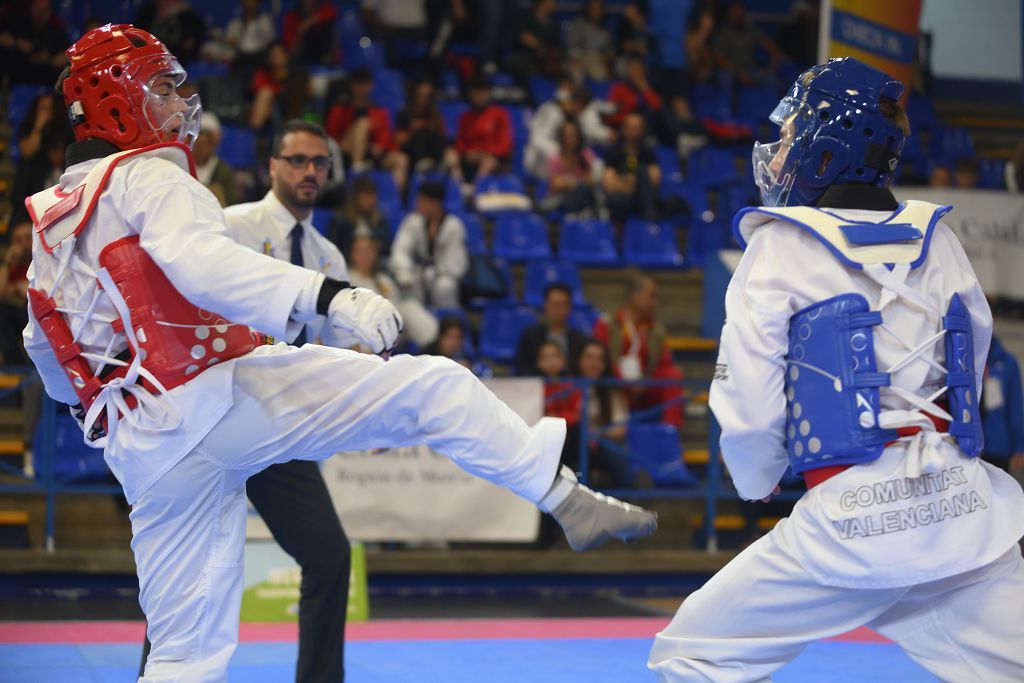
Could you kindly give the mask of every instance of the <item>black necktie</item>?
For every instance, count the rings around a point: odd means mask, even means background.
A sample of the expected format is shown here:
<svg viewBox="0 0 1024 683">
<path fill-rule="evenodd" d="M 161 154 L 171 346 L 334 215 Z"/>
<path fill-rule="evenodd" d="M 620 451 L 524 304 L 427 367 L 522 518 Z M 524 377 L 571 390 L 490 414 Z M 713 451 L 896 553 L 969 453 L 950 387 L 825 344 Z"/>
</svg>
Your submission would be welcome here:
<svg viewBox="0 0 1024 683">
<path fill-rule="evenodd" d="M 302 243 L 303 229 L 301 224 L 297 223 L 292 229 L 290 233 L 291 239 L 291 263 L 300 266 L 304 266 L 304 261 L 302 253 Z M 292 343 L 293 346 L 300 347 L 306 343 L 306 333 L 304 324 L 298 335 Z"/>
</svg>

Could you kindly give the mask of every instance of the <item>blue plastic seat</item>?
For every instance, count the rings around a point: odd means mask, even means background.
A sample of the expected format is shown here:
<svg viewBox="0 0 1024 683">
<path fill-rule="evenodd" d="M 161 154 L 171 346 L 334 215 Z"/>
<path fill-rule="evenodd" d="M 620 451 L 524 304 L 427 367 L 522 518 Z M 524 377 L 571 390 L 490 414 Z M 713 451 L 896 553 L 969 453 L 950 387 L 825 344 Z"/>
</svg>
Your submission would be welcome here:
<svg viewBox="0 0 1024 683">
<path fill-rule="evenodd" d="M 196 83 L 208 77 L 217 76 L 226 76 L 229 72 L 228 65 L 221 62 L 196 61 L 189 64 L 186 68 L 188 79 L 191 83 Z"/>
<path fill-rule="evenodd" d="M 462 221 L 465 227 L 467 251 L 471 254 L 487 254 L 487 246 L 482 224 L 479 217 L 475 214 L 463 211 L 455 213 Z"/>
<path fill-rule="evenodd" d="M 594 327 L 602 313 L 586 302 L 574 305 L 568 321 L 570 328 L 575 329 L 589 336 L 593 334 Z"/>
<path fill-rule="evenodd" d="M 554 283 L 561 283 L 567 285 L 573 292 L 573 305 L 585 303 L 579 271 L 574 262 L 561 260 L 531 260 L 526 265 L 524 280 L 524 302 L 538 308 L 542 306 L 547 288 Z"/>
<path fill-rule="evenodd" d="M 496 175 L 488 176 L 479 180 L 476 184 L 475 190 L 478 194 L 482 194 L 491 192 L 506 193 L 525 194 L 526 192 L 524 183 L 521 177 L 514 174 L 507 174 L 505 175 Z"/>
<path fill-rule="evenodd" d="M 596 266 L 616 266 L 620 264 L 619 255 L 611 225 L 608 221 L 598 220 L 569 220 L 562 224 L 559 257 L 571 260 L 581 265 Z"/>
<path fill-rule="evenodd" d="M 480 343 L 480 351 L 486 357 L 502 363 L 507 363 L 514 359 L 519 339 L 526 328 L 536 323 L 536 315 L 530 307 L 500 302 L 487 304 L 484 309 Z"/>
<path fill-rule="evenodd" d="M 689 182 L 702 185 L 706 187 L 716 187 L 735 182 L 739 179 L 734 152 L 727 148 L 716 148 L 709 145 L 693 153 L 689 159 L 687 178 Z"/>
<path fill-rule="evenodd" d="M 980 161 L 979 176 L 979 187 L 987 189 L 992 189 L 1001 190 L 1005 189 L 1005 162 L 998 159 L 984 159 Z"/>
<path fill-rule="evenodd" d="M 541 76 L 532 76 L 529 81 L 529 85 L 530 93 L 534 103 L 538 106 L 552 99 L 557 89 L 557 83 L 555 80 Z"/>
<path fill-rule="evenodd" d="M 253 131 L 249 127 L 229 125 L 222 125 L 222 138 L 218 150 L 218 155 L 228 164 L 239 170 L 254 170 L 257 164 L 255 150 L 255 144 Z"/>
<path fill-rule="evenodd" d="M 52 91 L 45 86 L 32 84 L 22 84 L 13 86 L 8 100 L 7 113 L 7 117 L 8 121 L 12 127 L 16 128 L 26 116 L 34 100 L 38 96 Z"/>
<path fill-rule="evenodd" d="M 651 221 L 632 219 L 626 222 L 623 249 L 625 264 L 647 268 L 681 268 L 684 264 L 684 259 L 680 253 L 675 229 L 670 226 Z"/>
<path fill-rule="evenodd" d="M 631 422 L 628 429 L 628 442 L 632 463 L 646 471 L 655 485 L 662 486 L 691 486 L 697 483 L 695 478 L 688 471 L 682 457 L 682 448 L 678 429 L 674 426 L 661 423 L 647 423 Z"/>
<path fill-rule="evenodd" d="M 327 235 L 333 210 L 326 207 L 314 207 L 312 218 L 313 225 L 321 235 Z"/>
<path fill-rule="evenodd" d="M 780 99 L 775 87 L 762 85 L 763 86 L 744 86 L 739 89 L 737 99 L 737 113 L 740 120 L 753 126 L 770 122 L 769 117 L 777 105 Z"/>
<path fill-rule="evenodd" d="M 551 247 L 546 223 L 539 216 L 529 213 L 516 212 L 499 215 L 495 224 L 494 241 L 492 251 L 495 256 L 514 262 L 522 262 L 534 259 L 546 259 L 551 257 Z"/>
<path fill-rule="evenodd" d="M 445 128 L 446 134 L 449 139 L 453 139 L 457 136 L 459 119 L 469 109 L 469 105 L 463 101 L 445 101 L 438 104 Z"/>
</svg>

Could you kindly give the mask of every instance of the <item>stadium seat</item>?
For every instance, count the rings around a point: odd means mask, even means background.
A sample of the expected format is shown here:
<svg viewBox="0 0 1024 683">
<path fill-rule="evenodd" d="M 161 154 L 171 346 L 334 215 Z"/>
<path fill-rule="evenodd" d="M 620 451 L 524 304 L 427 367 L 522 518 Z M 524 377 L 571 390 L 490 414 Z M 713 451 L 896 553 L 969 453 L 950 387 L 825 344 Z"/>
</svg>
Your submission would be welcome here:
<svg viewBox="0 0 1024 683">
<path fill-rule="evenodd" d="M 693 86 L 691 94 L 691 106 L 698 119 L 709 118 L 720 120 L 732 120 L 732 110 L 730 105 L 728 93 L 717 85 L 703 84 Z"/>
<path fill-rule="evenodd" d="M 552 99 L 557 89 L 557 82 L 553 79 L 548 78 L 541 76 L 532 76 L 529 81 L 530 94 L 535 106 L 538 106 Z"/>
<path fill-rule="evenodd" d="M 452 212 L 461 219 L 465 227 L 467 251 L 471 254 L 487 254 L 487 246 L 482 224 L 478 216 L 468 212 Z"/>
<path fill-rule="evenodd" d="M 675 148 L 671 146 L 659 145 L 654 148 L 655 157 L 658 165 L 661 171 L 663 183 L 670 180 L 678 180 L 682 178 L 680 169 L 679 156 Z"/>
<path fill-rule="evenodd" d="M 8 99 L 7 112 L 7 118 L 10 125 L 14 128 L 18 126 L 27 114 L 34 100 L 38 96 L 53 91 L 45 86 L 32 84 L 13 85 Z"/>
<path fill-rule="evenodd" d="M 707 146 L 692 154 L 689 159 L 687 177 L 690 183 L 702 185 L 706 187 L 717 187 L 738 181 L 738 173 L 734 154 L 731 149 Z"/>
<path fill-rule="evenodd" d="M 314 207 L 312 218 L 313 225 L 321 235 L 327 235 L 333 210 L 326 207 Z"/>
<path fill-rule="evenodd" d="M 980 161 L 979 176 L 979 188 L 1002 190 L 1005 189 L 1005 162 L 998 159 L 984 159 Z"/>
<path fill-rule="evenodd" d="M 480 343 L 480 351 L 486 357 L 505 364 L 514 358 L 519 339 L 526 328 L 536 323 L 536 315 L 531 308 L 521 305 L 500 302 L 487 304 L 484 309 Z"/>
<path fill-rule="evenodd" d="M 501 214 L 496 220 L 492 252 L 496 256 L 516 263 L 536 259 L 546 259 L 551 257 L 551 248 L 547 225 L 539 216 L 529 213 L 516 212 Z"/>
<path fill-rule="evenodd" d="M 401 73 L 393 69 L 378 68 L 374 74 L 374 87 L 372 95 L 375 102 L 389 111 L 393 120 L 405 105 L 406 95 L 403 77 Z"/>
<path fill-rule="evenodd" d="M 611 225 L 608 221 L 596 220 L 570 220 L 563 223 L 559 253 L 559 257 L 571 260 L 581 265 L 594 266 L 615 266 L 620 264 L 619 255 Z"/>
<path fill-rule="evenodd" d="M 755 131 L 757 126 L 770 123 L 769 117 L 779 102 L 779 94 L 773 86 L 764 85 L 760 86 L 744 86 L 739 89 L 737 99 L 737 116 L 740 122 L 749 124 Z"/>
<path fill-rule="evenodd" d="M 463 113 L 467 112 L 469 105 L 463 101 L 447 101 L 445 102 L 440 102 L 438 106 L 443 120 L 447 136 L 452 140 L 456 137 L 458 130 L 458 123 Z"/>
<path fill-rule="evenodd" d="M 600 317 L 601 313 L 587 302 L 576 304 L 575 303 L 569 318 L 569 324 L 570 328 L 579 330 L 588 336 L 592 335 L 594 327 L 597 321 Z"/>
<path fill-rule="evenodd" d="M 647 423 L 631 422 L 628 429 L 628 442 L 632 464 L 648 472 L 654 485 L 663 486 L 691 486 L 697 483 L 696 479 L 689 473 L 682 459 L 682 451 L 679 432 L 676 427 L 662 423 Z"/>
<path fill-rule="evenodd" d="M 559 283 L 567 285 L 573 292 L 573 305 L 581 305 L 586 303 L 583 293 L 579 271 L 576 265 L 572 261 L 549 260 L 531 260 L 526 265 L 524 280 L 524 302 L 535 307 L 542 307 L 545 293 L 550 284 Z"/>
<path fill-rule="evenodd" d="M 684 264 L 684 259 L 680 253 L 675 229 L 671 226 L 651 221 L 633 219 L 626 222 L 623 249 L 625 264 L 646 268 L 681 268 Z"/>
<path fill-rule="evenodd" d="M 218 150 L 218 154 L 224 161 L 238 170 L 254 170 L 257 164 L 255 149 L 255 143 L 253 131 L 249 127 L 229 125 L 222 125 L 222 138 Z"/>
<path fill-rule="evenodd" d="M 402 222 L 408 214 L 405 212 L 397 211 L 388 217 L 391 239 L 393 241 Z"/>
<path fill-rule="evenodd" d="M 226 76 L 229 71 L 228 65 L 221 62 L 196 61 L 189 64 L 186 68 L 188 79 L 191 83 L 196 83 L 209 77 L 217 77 Z"/>
</svg>

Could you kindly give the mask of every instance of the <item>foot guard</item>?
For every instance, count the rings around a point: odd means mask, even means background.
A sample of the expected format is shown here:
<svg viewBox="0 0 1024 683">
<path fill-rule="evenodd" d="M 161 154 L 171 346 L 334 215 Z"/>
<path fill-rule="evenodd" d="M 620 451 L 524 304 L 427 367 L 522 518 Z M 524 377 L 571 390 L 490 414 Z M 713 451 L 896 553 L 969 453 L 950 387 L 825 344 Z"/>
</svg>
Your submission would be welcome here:
<svg viewBox="0 0 1024 683">
<path fill-rule="evenodd" d="M 582 551 L 599 546 L 613 538 L 628 542 L 634 539 L 651 535 L 657 527 L 657 514 L 594 491 L 578 483 L 570 472 L 574 484 L 573 489 L 563 501 L 551 510 L 551 514 L 563 529 L 566 538 L 573 550 Z M 564 468 L 561 477 L 567 477 Z"/>
</svg>

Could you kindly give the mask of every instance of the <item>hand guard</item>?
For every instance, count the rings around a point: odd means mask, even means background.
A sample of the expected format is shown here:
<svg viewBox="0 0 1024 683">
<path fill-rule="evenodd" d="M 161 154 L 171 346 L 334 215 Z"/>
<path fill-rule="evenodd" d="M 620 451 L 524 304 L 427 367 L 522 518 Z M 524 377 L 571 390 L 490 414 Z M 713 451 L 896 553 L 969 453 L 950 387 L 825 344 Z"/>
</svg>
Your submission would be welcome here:
<svg viewBox="0 0 1024 683">
<path fill-rule="evenodd" d="M 366 288 L 355 287 L 344 289 L 334 296 L 329 305 L 327 315 L 327 321 L 333 328 L 350 337 L 376 354 L 387 354 L 395 347 L 398 338 L 403 329 L 402 318 L 390 301 Z"/>
<path fill-rule="evenodd" d="M 69 411 L 71 415 L 76 421 L 84 433 L 85 428 L 84 421 L 88 411 L 80 403 L 69 406 Z M 98 419 L 86 437 L 87 442 L 92 442 L 98 439 L 103 438 L 106 434 L 105 430 Z"/>
</svg>

